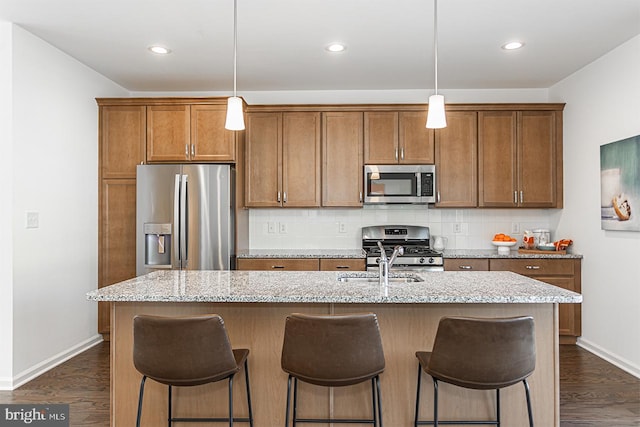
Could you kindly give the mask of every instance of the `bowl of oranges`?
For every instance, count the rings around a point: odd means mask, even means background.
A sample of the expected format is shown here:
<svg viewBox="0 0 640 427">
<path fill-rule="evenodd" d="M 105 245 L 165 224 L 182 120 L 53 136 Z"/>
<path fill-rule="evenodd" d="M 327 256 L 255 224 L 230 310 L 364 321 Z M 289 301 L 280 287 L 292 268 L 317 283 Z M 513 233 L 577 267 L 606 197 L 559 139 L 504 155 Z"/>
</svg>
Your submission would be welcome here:
<svg viewBox="0 0 640 427">
<path fill-rule="evenodd" d="M 498 255 L 508 255 L 511 247 L 517 244 L 517 239 L 514 238 L 506 234 L 498 233 L 493 236 L 492 243 L 494 245 L 498 248 Z"/>
</svg>

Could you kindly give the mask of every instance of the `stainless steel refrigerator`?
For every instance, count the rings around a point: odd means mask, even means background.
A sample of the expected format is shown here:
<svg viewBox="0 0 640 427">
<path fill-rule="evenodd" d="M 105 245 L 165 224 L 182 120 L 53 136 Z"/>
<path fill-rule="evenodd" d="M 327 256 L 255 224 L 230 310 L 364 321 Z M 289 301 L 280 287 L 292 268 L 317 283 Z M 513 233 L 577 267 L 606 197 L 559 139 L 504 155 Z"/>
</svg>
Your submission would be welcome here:
<svg viewBox="0 0 640 427">
<path fill-rule="evenodd" d="M 137 165 L 136 236 L 136 272 L 138 276 L 160 269 L 208 270 L 235 269 L 234 230 L 234 199 L 235 169 L 229 165 L 199 164 L 168 164 L 166 165 Z"/>
</svg>

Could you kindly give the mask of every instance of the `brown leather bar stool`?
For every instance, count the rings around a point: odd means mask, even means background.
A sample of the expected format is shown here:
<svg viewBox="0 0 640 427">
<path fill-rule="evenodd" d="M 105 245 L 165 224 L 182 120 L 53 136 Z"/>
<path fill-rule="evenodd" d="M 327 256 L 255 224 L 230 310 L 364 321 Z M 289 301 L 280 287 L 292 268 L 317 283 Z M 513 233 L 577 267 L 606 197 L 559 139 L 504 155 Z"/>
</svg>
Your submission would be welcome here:
<svg viewBox="0 0 640 427">
<path fill-rule="evenodd" d="M 298 423 L 316 423 L 320 422 L 373 424 L 382 427 L 382 411 L 381 407 L 379 374 L 384 371 L 385 363 L 380 333 L 376 315 L 372 313 L 363 314 L 321 315 L 291 314 L 286 320 L 281 362 L 282 369 L 289 374 L 288 381 L 285 427 L 289 426 L 291 391 L 291 383 L 293 378 L 293 427 Z M 297 398 L 298 380 L 311 384 L 328 387 L 340 387 L 358 384 L 370 380 L 372 391 L 372 419 L 335 419 L 297 418 Z"/>
<path fill-rule="evenodd" d="M 415 425 L 435 425 L 489 424 L 500 426 L 500 389 L 520 382 L 524 384 L 530 427 L 534 427 L 529 388 L 526 378 L 535 370 L 535 347 L 534 322 L 531 316 L 491 319 L 458 317 L 444 317 L 440 320 L 432 352 L 415 352 L 419 362 L 415 416 Z M 465 388 L 484 390 L 496 389 L 496 420 L 480 421 L 438 421 L 438 384 L 439 380 Z M 433 378 L 434 388 L 434 421 L 419 421 L 420 383 L 422 370 Z"/>
<path fill-rule="evenodd" d="M 231 427 L 234 421 L 247 422 L 253 427 L 253 416 L 250 395 L 249 378 L 247 358 L 249 353 L 249 349 L 232 349 L 223 320 L 219 315 L 207 315 L 183 317 L 165 317 L 138 315 L 133 319 L 133 359 L 135 367 L 143 376 L 141 381 L 136 426 L 140 427 L 145 380 L 149 378 L 168 386 L 168 427 L 173 422 L 228 422 Z M 172 386 L 195 386 L 220 381 L 228 378 L 229 416 L 224 418 L 172 418 Z M 233 377 L 244 364 L 249 418 L 237 418 L 233 416 Z"/>
</svg>

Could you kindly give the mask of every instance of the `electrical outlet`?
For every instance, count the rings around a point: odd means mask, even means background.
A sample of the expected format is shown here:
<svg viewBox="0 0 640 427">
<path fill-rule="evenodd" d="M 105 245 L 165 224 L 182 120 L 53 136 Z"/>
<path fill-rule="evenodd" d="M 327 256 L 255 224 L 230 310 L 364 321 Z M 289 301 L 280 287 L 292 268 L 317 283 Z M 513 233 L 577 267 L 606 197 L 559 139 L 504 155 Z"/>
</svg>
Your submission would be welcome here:
<svg viewBox="0 0 640 427">
<path fill-rule="evenodd" d="M 39 213 L 37 212 L 26 212 L 26 228 L 39 228 Z"/>
<path fill-rule="evenodd" d="M 339 222 L 338 227 L 338 232 L 341 233 L 346 233 L 347 229 L 346 224 L 343 222 Z"/>
<path fill-rule="evenodd" d="M 515 234 L 519 234 L 520 232 L 520 224 L 516 222 L 513 222 L 511 225 L 511 233 Z"/>
<path fill-rule="evenodd" d="M 279 233 L 282 234 L 286 234 L 288 232 L 288 228 L 286 223 L 279 223 Z"/>
<path fill-rule="evenodd" d="M 463 227 L 462 223 L 455 223 L 454 226 L 454 233 L 459 234 L 463 232 Z"/>
<path fill-rule="evenodd" d="M 268 222 L 268 233 L 275 233 L 276 231 L 276 223 L 272 222 Z"/>
</svg>

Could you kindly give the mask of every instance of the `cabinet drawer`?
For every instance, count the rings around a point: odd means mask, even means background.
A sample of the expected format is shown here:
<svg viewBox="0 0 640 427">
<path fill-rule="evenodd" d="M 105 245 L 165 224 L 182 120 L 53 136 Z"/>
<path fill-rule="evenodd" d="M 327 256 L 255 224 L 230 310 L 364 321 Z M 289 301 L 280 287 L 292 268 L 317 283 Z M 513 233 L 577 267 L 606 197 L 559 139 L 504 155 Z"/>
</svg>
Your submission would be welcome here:
<svg viewBox="0 0 640 427">
<path fill-rule="evenodd" d="M 444 267 L 445 271 L 489 271 L 489 260 L 485 258 L 484 259 L 474 258 L 456 258 L 452 259 L 444 259 Z"/>
<path fill-rule="evenodd" d="M 237 270 L 274 270 L 281 271 L 285 270 L 296 271 L 318 271 L 319 267 L 318 259 L 314 258 L 306 259 L 282 258 L 256 258 L 248 259 L 242 258 L 237 260 Z"/>
<path fill-rule="evenodd" d="M 356 259 L 346 258 L 329 259 L 321 258 L 319 263 L 321 271 L 328 271 L 337 270 L 342 271 L 346 270 L 365 271 L 365 259 Z"/>
<path fill-rule="evenodd" d="M 529 276 L 550 275 L 574 275 L 574 261 L 570 259 L 538 259 L 532 258 L 530 259 L 490 259 L 490 270 L 495 271 L 511 271 L 520 274 Z"/>
</svg>

